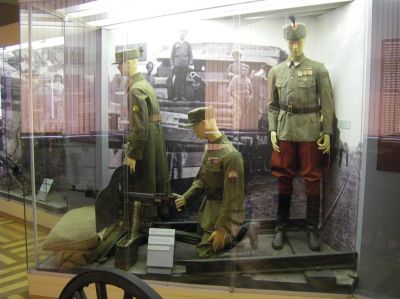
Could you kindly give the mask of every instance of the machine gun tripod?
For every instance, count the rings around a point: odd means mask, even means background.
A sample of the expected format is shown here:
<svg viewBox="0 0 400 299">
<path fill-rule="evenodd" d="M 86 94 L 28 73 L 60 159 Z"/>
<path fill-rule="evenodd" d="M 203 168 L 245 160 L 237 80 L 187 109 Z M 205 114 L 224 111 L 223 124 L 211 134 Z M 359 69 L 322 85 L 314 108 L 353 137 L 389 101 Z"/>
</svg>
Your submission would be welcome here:
<svg viewBox="0 0 400 299">
<path fill-rule="evenodd" d="M 123 221 L 122 232 L 109 248 L 105 252 L 99 261 L 104 263 L 115 250 L 116 259 L 115 263 L 118 268 L 127 269 L 136 261 L 139 246 L 147 241 L 148 229 L 153 221 L 157 218 L 157 215 L 153 215 L 155 210 L 168 210 L 173 203 L 171 195 L 157 193 L 153 194 L 145 193 L 130 192 L 131 187 L 130 182 L 134 182 L 134 178 L 130 175 L 128 167 L 124 165 L 117 168 L 114 172 L 108 185 L 98 193 L 95 204 L 96 218 L 96 228 L 97 232 L 118 222 Z"/>
<path fill-rule="evenodd" d="M 171 195 L 159 193 L 154 193 L 124 192 L 124 231 L 127 233 L 120 238 L 115 245 L 115 266 L 120 269 L 127 270 L 137 261 L 138 257 L 139 246 L 147 242 L 148 236 L 148 230 L 152 223 L 152 219 L 151 215 L 146 215 L 146 208 L 148 209 L 154 206 L 168 206 L 173 203 L 174 197 Z"/>
<path fill-rule="evenodd" d="M 171 194 L 130 192 L 126 182 L 127 181 L 125 175 L 130 175 L 126 166 L 120 166 L 113 174 L 108 186 L 99 192 L 97 197 L 95 206 L 96 212 L 96 229 L 98 231 L 123 219 L 123 230 L 119 236 L 100 258 L 99 262 L 105 262 L 115 249 L 115 266 L 121 269 L 128 270 L 137 260 L 140 245 L 147 243 L 148 237 L 148 229 L 153 226 L 161 228 L 170 227 L 171 223 L 156 220 L 146 213 L 146 206 L 157 206 L 158 208 L 174 206 L 175 197 Z M 201 236 L 195 233 L 191 226 L 187 228 L 186 224 L 175 231 L 175 237 L 177 241 L 195 245 L 201 242 Z M 250 223 L 245 223 L 242 227 L 238 235 L 231 245 L 232 248 L 244 238 L 250 228 Z M 256 238 L 251 239 L 252 246 L 257 247 Z"/>
</svg>

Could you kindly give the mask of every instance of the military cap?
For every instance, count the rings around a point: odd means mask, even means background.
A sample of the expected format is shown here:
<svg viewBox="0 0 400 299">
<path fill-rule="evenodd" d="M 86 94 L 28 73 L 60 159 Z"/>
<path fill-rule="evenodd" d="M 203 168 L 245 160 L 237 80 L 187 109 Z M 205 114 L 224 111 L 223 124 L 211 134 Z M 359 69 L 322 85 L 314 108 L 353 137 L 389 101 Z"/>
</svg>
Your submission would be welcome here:
<svg viewBox="0 0 400 299">
<path fill-rule="evenodd" d="M 283 35 L 286 40 L 291 41 L 296 41 L 302 39 L 306 37 L 306 28 L 305 24 L 299 23 L 295 23 L 295 26 L 292 22 L 291 24 L 287 24 L 283 29 Z"/>
<path fill-rule="evenodd" d="M 202 107 L 194 109 L 188 112 L 188 122 L 182 125 L 185 127 L 192 127 L 196 125 L 198 123 L 204 120 L 209 119 L 214 117 L 213 108 L 212 106 L 208 106 L 206 107 Z"/>
<path fill-rule="evenodd" d="M 128 49 L 130 50 L 125 50 L 116 52 L 115 55 L 115 62 L 112 64 L 118 64 L 128 60 L 138 58 L 139 56 L 138 50 L 136 49 Z"/>
</svg>

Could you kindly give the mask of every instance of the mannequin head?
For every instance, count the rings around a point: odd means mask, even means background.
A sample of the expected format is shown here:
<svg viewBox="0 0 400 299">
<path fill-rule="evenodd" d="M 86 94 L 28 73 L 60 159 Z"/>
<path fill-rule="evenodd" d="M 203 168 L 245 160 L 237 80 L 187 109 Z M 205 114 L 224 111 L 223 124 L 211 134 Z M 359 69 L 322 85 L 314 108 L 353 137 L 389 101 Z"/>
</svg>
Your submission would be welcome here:
<svg viewBox="0 0 400 299">
<path fill-rule="evenodd" d="M 284 38 L 288 41 L 288 45 L 290 53 L 289 59 L 292 61 L 296 60 L 304 54 L 304 42 L 307 32 L 305 24 L 300 23 L 296 23 L 294 16 L 290 16 L 289 18 L 292 22 L 291 24 L 287 24 L 283 29 L 283 34 Z"/>
<path fill-rule="evenodd" d="M 115 55 L 115 62 L 112 64 L 117 64 L 118 70 L 120 71 L 121 75 L 124 75 L 130 77 L 137 73 L 138 73 L 138 57 L 139 57 L 137 49 L 131 49 L 129 50 L 125 50 L 116 52 Z"/>
<path fill-rule="evenodd" d="M 290 53 L 289 59 L 292 61 L 294 61 L 298 58 L 304 54 L 304 37 L 303 39 L 295 40 L 289 40 L 288 42 L 288 46 Z"/>
<path fill-rule="evenodd" d="M 207 107 L 203 107 L 194 109 L 188 112 L 188 123 L 184 126 L 192 127 L 193 131 L 197 138 L 212 141 L 218 138 L 222 135 L 217 126 L 217 122 L 214 116 L 212 105 Z"/>
<path fill-rule="evenodd" d="M 131 59 L 126 61 L 118 63 L 118 70 L 120 71 L 121 75 L 124 75 L 128 77 L 132 77 L 134 75 L 139 72 L 138 69 L 138 59 Z"/>
<path fill-rule="evenodd" d="M 217 126 L 216 120 L 213 116 L 212 118 L 207 119 L 197 123 L 193 126 L 193 131 L 197 138 L 201 139 L 206 140 L 212 141 L 218 138 L 221 134 Z"/>
</svg>

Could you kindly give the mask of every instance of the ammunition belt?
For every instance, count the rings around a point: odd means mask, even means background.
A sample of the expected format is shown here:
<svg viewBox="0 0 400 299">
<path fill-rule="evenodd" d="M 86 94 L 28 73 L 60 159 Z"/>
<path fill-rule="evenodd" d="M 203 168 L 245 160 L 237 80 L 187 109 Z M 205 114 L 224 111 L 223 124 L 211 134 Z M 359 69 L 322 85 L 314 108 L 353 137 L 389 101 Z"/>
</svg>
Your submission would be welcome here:
<svg viewBox="0 0 400 299">
<path fill-rule="evenodd" d="M 295 108 L 290 105 L 281 104 L 280 107 L 281 110 L 288 112 L 289 115 L 294 114 L 304 114 L 318 112 L 322 109 L 321 108 L 320 106 L 312 107 L 299 108 Z"/>
<path fill-rule="evenodd" d="M 160 114 L 155 114 L 153 115 L 149 115 L 149 121 L 152 122 L 161 122 L 162 118 Z"/>
</svg>

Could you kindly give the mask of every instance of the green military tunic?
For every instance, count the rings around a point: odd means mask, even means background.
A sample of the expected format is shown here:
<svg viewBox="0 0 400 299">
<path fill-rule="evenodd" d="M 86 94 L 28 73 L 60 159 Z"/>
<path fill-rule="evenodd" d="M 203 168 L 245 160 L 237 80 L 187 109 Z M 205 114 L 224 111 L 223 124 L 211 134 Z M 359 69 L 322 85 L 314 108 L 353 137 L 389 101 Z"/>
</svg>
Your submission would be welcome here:
<svg viewBox="0 0 400 299">
<path fill-rule="evenodd" d="M 135 182 L 134 183 L 136 192 L 156 193 L 165 193 L 169 192 L 169 176 L 164 137 L 161 122 L 160 109 L 156 94 L 152 86 L 144 78 L 142 74 L 138 73 L 129 79 L 128 86 L 128 106 L 129 132 L 127 138 L 128 143 L 126 149 L 127 156 L 136 160 Z"/>
<path fill-rule="evenodd" d="M 268 78 L 269 98 L 268 107 L 269 131 L 276 131 L 278 140 L 297 142 L 310 142 L 315 141 L 319 138 L 322 131 L 326 134 L 333 134 L 333 119 L 334 107 L 332 89 L 328 72 L 323 64 L 309 59 L 302 55 L 292 66 L 289 60 L 273 67 L 269 73 Z M 324 115 L 322 125 L 320 122 L 320 114 Z M 291 108 L 294 113 L 289 113 Z"/>
<path fill-rule="evenodd" d="M 245 218 L 244 209 L 244 185 L 243 162 L 242 156 L 229 141 L 225 135 L 223 135 L 215 141 L 206 145 L 206 150 L 203 157 L 201 167 L 192 185 L 183 196 L 187 202 L 196 199 L 205 193 L 205 198 L 201 205 L 198 213 L 199 223 L 204 233 L 201 242 L 198 246 L 198 252 L 200 257 L 210 257 L 213 253 L 211 244 L 206 241 L 213 231 L 218 230 L 222 231 L 226 233 L 228 243 L 232 236 L 236 235 Z"/>
</svg>

